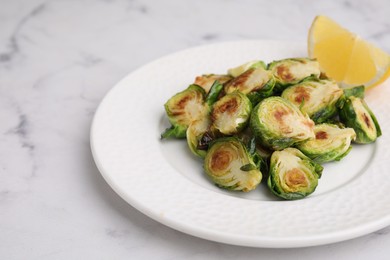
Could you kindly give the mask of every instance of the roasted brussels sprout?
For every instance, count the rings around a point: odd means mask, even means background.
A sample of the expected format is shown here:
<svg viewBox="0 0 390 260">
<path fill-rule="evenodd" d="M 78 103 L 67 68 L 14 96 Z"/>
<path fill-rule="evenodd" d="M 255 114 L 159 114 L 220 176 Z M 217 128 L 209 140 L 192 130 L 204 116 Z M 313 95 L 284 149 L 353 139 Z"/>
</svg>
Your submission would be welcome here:
<svg viewBox="0 0 390 260">
<path fill-rule="evenodd" d="M 215 140 L 211 145 L 206 155 L 204 162 L 204 168 L 206 173 L 211 179 L 215 183 L 220 187 L 233 190 L 248 192 L 256 188 L 261 181 L 262 177 L 262 174 L 252 157 L 248 152 L 244 144 L 235 137 L 226 137 Z"/>
<path fill-rule="evenodd" d="M 225 88 L 225 93 L 231 93 L 235 91 L 239 91 L 246 94 L 253 92 L 265 91 L 270 94 L 273 89 L 275 82 L 271 72 L 267 70 L 261 66 L 257 68 L 253 68 L 249 69 L 237 77 L 226 83 Z"/>
<path fill-rule="evenodd" d="M 203 117 L 207 116 L 209 112 L 209 108 L 205 104 L 205 91 L 200 87 L 196 85 L 190 85 L 187 89 L 183 91 L 178 93 L 169 99 L 165 104 L 165 109 L 169 120 L 172 125 L 171 127 L 167 129 L 162 133 L 161 138 L 168 138 L 172 137 L 181 138 L 186 138 L 186 131 L 189 125 L 193 122 Z"/>
<path fill-rule="evenodd" d="M 321 176 L 323 169 L 321 165 L 313 161 L 297 149 L 293 148 L 287 148 L 281 151 L 276 151 L 272 154 L 270 162 L 270 170 L 267 184 L 271 191 L 278 197 L 288 200 L 294 200 L 303 198 L 314 192 L 318 184 L 318 180 Z"/>
<path fill-rule="evenodd" d="M 307 156 L 312 159 L 318 163 L 323 163 L 332 161 L 336 160 L 337 161 L 341 160 L 343 157 L 347 155 L 352 148 L 351 141 L 355 139 L 356 135 L 354 130 L 351 128 L 340 128 L 336 125 L 330 124 L 319 124 L 314 127 L 315 139 L 313 139 L 297 144 L 297 148 Z"/>
<path fill-rule="evenodd" d="M 274 96 L 265 99 L 258 104 L 253 110 L 250 120 L 250 125 L 252 130 L 255 135 L 263 145 L 274 150 L 281 150 L 295 144 L 315 137 L 313 129 L 314 127 L 314 123 L 307 115 L 302 113 L 298 108 L 287 100 L 281 97 Z"/>
<path fill-rule="evenodd" d="M 305 80 L 299 84 L 288 87 L 284 90 L 281 96 L 300 108 L 303 113 L 307 113 L 312 120 L 317 123 L 321 123 L 333 116 L 337 113 L 337 109 L 336 104 L 339 99 L 343 94 L 343 90 L 338 86 L 336 82 L 329 80 Z"/>
<path fill-rule="evenodd" d="M 197 85 L 198 85 L 204 89 L 207 94 L 215 81 L 217 81 L 223 84 L 227 82 L 232 79 L 232 77 L 228 75 L 206 74 L 208 75 L 196 76 L 194 84 Z"/>
<path fill-rule="evenodd" d="M 249 120 L 252 109 L 252 105 L 249 99 L 245 95 L 238 91 L 226 95 L 214 103 L 211 114 L 212 126 L 221 133 L 227 135 L 231 135 L 237 133 L 243 129 L 247 124 Z"/>
<path fill-rule="evenodd" d="M 265 69 L 266 69 L 266 65 L 263 61 L 257 60 L 253 61 L 251 61 L 234 68 L 232 68 L 228 70 L 228 74 L 233 77 L 236 77 L 240 75 L 246 71 L 250 69 L 255 68 L 261 67 Z"/>
<path fill-rule="evenodd" d="M 279 90 L 283 90 L 286 87 L 298 83 L 304 79 L 311 76 L 318 78 L 321 74 L 319 64 L 316 60 L 305 58 L 289 58 L 291 59 L 286 59 L 274 61 L 268 65 L 268 69 L 271 70 L 276 79 L 277 87 Z"/>
<path fill-rule="evenodd" d="M 212 141 L 215 137 L 213 132 L 211 130 L 211 123 L 210 114 L 204 114 L 204 116 L 190 123 L 190 124 L 186 132 L 187 143 L 192 153 L 203 158 L 205 155 L 208 147 L 208 143 Z M 217 81 L 215 81 L 211 87 L 206 97 L 205 104 L 204 104 L 209 112 L 213 104 L 217 101 L 219 94 L 224 86 Z"/>
<path fill-rule="evenodd" d="M 199 146 L 199 144 L 205 133 L 209 130 L 211 123 L 210 116 L 205 116 L 207 117 L 202 118 L 191 123 L 188 128 L 186 132 L 186 135 L 187 143 L 192 153 L 200 157 L 204 158 L 206 154 L 207 148 L 205 150 L 204 148 Z"/>
<path fill-rule="evenodd" d="M 382 134 L 381 129 L 375 116 L 369 108 L 364 100 L 364 99 L 355 96 L 346 97 L 341 104 L 341 108 L 339 113 L 341 121 L 347 126 L 353 128 L 356 133 L 356 138 L 355 142 L 360 143 L 370 143 L 375 141 Z"/>
</svg>

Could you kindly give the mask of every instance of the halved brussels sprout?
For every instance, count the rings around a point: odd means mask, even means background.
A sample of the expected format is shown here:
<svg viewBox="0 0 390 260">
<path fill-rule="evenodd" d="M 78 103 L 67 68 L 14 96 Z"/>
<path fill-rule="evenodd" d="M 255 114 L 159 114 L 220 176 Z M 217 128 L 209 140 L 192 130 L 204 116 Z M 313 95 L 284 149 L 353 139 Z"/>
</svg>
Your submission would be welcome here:
<svg viewBox="0 0 390 260">
<path fill-rule="evenodd" d="M 223 134 L 227 135 L 231 135 L 237 133 L 243 129 L 247 124 L 249 120 L 252 109 L 252 105 L 249 99 L 245 95 L 237 91 L 226 95 L 214 103 L 211 114 L 212 123 L 213 127 Z"/>
<path fill-rule="evenodd" d="M 339 87 L 335 81 L 329 80 L 306 80 L 298 84 L 289 87 L 284 90 L 281 96 L 300 108 L 303 113 L 307 113 L 312 120 L 317 123 L 321 123 L 326 121 L 329 118 L 335 115 L 337 111 L 336 103 L 343 94 L 343 90 Z"/>
<path fill-rule="evenodd" d="M 282 90 L 287 86 L 295 84 L 308 77 L 313 76 L 317 78 L 321 75 L 319 64 L 316 60 L 307 58 L 289 58 L 291 59 L 286 59 L 274 61 L 268 65 L 268 69 L 272 71 L 273 75 L 275 76 L 278 87 Z"/>
<path fill-rule="evenodd" d="M 340 118 L 345 125 L 354 129 L 356 133 L 356 138 L 355 142 L 360 143 L 370 143 L 375 141 L 382 134 L 380 127 L 376 118 L 363 99 L 355 96 L 346 97 L 342 104 L 341 110 L 339 111 Z"/>
<path fill-rule="evenodd" d="M 202 118 L 191 123 L 188 128 L 186 132 L 186 135 L 187 143 L 192 153 L 200 157 L 204 158 L 208 149 L 203 149 L 203 147 L 200 147 L 199 144 L 205 133 L 209 130 L 211 123 L 210 117 L 208 116 Z"/>
<path fill-rule="evenodd" d="M 225 88 L 225 93 L 231 93 L 235 91 L 239 91 L 246 94 L 253 92 L 261 91 L 262 89 L 266 89 L 268 93 L 270 88 L 272 92 L 272 90 L 275 82 L 271 72 L 267 70 L 261 66 L 257 68 L 253 68 L 249 69 L 237 77 L 226 83 Z"/>
<path fill-rule="evenodd" d="M 258 60 L 252 61 L 243 64 L 237 67 L 229 69 L 227 73 L 233 77 L 236 77 L 240 75 L 246 71 L 250 69 L 255 68 L 261 67 L 265 69 L 266 69 L 266 65 L 263 61 Z"/>
<path fill-rule="evenodd" d="M 187 89 L 183 91 L 176 94 L 167 101 L 164 106 L 169 120 L 172 125 L 171 127 L 167 129 L 162 133 L 161 138 L 168 138 L 172 137 L 181 138 L 186 138 L 186 131 L 189 125 L 193 122 L 201 118 L 206 116 L 209 112 L 209 108 L 205 104 L 205 91 L 200 87 L 196 85 L 190 85 Z"/>
<path fill-rule="evenodd" d="M 204 168 L 206 173 L 211 179 L 215 183 L 220 187 L 233 190 L 248 192 L 256 188 L 261 181 L 262 177 L 262 174 L 252 157 L 248 152 L 244 144 L 235 137 L 226 137 L 215 140 L 211 145 L 206 155 L 204 162 Z"/>
<path fill-rule="evenodd" d="M 210 112 L 202 117 L 190 123 L 190 124 L 186 132 L 187 143 L 192 153 L 203 158 L 205 155 L 208 148 L 208 144 L 214 139 L 215 139 L 214 132 L 212 132 L 211 125 Z M 205 104 L 204 104 L 208 111 L 210 111 L 212 106 L 217 100 L 220 93 L 224 86 L 217 81 L 215 81 L 211 87 L 207 95 L 205 100 Z"/>
<path fill-rule="evenodd" d="M 276 151 L 272 154 L 270 162 L 270 170 L 267 184 L 271 191 L 278 197 L 288 200 L 294 200 L 303 198 L 314 192 L 318 184 L 318 180 L 321 176 L 323 169 L 321 165 L 313 161 L 297 149 L 293 148 L 287 148 L 281 151 Z"/>
<path fill-rule="evenodd" d="M 355 139 L 356 135 L 355 131 L 351 128 L 340 128 L 336 125 L 330 124 L 319 124 L 314 127 L 315 139 L 310 140 L 297 144 L 297 148 L 304 153 L 304 154 L 318 163 L 322 163 L 329 162 L 334 160 L 338 161 L 347 155 L 352 148 L 351 141 Z"/>
<path fill-rule="evenodd" d="M 227 82 L 232 79 L 232 77 L 228 75 L 206 74 L 208 75 L 196 76 L 194 84 L 197 85 L 198 85 L 204 89 L 207 94 L 210 90 L 210 89 L 216 80 L 222 84 L 223 84 Z"/>
<path fill-rule="evenodd" d="M 298 108 L 287 100 L 281 97 L 274 96 L 265 99 L 258 104 L 253 110 L 250 121 L 250 125 L 252 130 L 255 135 L 263 145 L 274 150 L 281 150 L 295 144 L 315 137 L 313 129 L 314 127 L 314 123 L 307 115 L 302 113 Z"/>
</svg>

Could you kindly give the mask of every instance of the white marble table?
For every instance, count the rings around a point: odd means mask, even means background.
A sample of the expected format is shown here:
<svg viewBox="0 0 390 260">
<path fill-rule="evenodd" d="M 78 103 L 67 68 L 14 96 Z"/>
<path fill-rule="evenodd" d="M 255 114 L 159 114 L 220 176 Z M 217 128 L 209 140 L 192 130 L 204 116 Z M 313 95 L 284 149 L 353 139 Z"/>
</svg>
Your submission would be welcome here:
<svg viewBox="0 0 390 260">
<path fill-rule="evenodd" d="M 390 227 L 353 240 L 322 246 L 293 249 L 262 249 L 233 246 L 208 241 L 178 232 L 148 218 L 122 200 L 106 183 L 98 172 L 91 155 L 89 143 L 89 129 L 95 110 L 107 91 L 124 76 L 141 65 L 166 54 L 201 44 L 244 39 L 272 39 L 304 41 L 311 22 L 316 14 L 326 14 L 389 52 L 390 48 L 390 4 L 387 0 L 357 1 L 322 1 L 300 0 L 295 1 L 215 0 L 182 1 L 178 0 L 155 1 L 127 0 L 86 1 L 0 0 L 0 229 L 0 259 L 286 259 L 331 259 L 335 257 L 342 259 L 390 259 Z"/>
</svg>

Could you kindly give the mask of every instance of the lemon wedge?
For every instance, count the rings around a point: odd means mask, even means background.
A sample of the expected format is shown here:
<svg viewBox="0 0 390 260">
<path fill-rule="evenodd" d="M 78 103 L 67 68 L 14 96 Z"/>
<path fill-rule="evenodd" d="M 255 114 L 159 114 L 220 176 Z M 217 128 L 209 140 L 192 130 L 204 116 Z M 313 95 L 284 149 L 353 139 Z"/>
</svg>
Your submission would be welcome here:
<svg viewBox="0 0 390 260">
<path fill-rule="evenodd" d="M 378 85 L 387 79 L 390 75 L 390 57 L 387 53 L 344 28 L 334 21 L 326 16 L 320 15 L 315 18 L 309 31 L 308 38 L 308 53 L 310 58 L 316 58 L 319 62 L 321 71 L 331 78 L 339 82 L 342 87 L 347 87 L 359 85 L 364 85 L 368 88 Z"/>
</svg>

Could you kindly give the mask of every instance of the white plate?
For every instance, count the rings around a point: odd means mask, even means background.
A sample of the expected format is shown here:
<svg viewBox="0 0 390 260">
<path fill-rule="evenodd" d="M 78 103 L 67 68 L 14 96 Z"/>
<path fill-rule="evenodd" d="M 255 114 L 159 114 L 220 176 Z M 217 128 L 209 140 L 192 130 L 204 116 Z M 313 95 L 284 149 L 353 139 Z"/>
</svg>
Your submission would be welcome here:
<svg viewBox="0 0 390 260">
<path fill-rule="evenodd" d="M 297 201 L 281 201 L 274 198 L 263 183 L 255 190 L 249 193 L 228 192 L 215 187 L 204 175 L 201 161 L 190 153 L 184 140 L 160 140 L 160 134 L 169 124 L 165 116 L 163 105 L 172 95 L 186 88 L 196 76 L 206 73 L 225 73 L 227 69 L 253 59 L 262 59 L 267 62 L 277 59 L 307 55 L 305 45 L 296 43 L 271 41 L 239 41 L 203 46 L 182 51 L 159 59 L 131 73 L 114 87 L 102 101 L 96 113 L 91 130 L 91 143 L 94 159 L 103 176 L 112 188 L 131 205 L 148 216 L 170 227 L 198 237 L 230 244 L 258 247 L 303 247 L 330 243 L 357 237 L 380 229 L 390 224 L 390 183 L 388 138 L 390 117 L 388 101 L 390 86 L 380 86 L 367 93 L 366 100 L 376 114 L 383 130 L 383 135 L 376 143 L 368 145 L 355 145 L 349 155 L 340 162 L 326 164 L 316 192 L 307 198 Z"/>
</svg>

